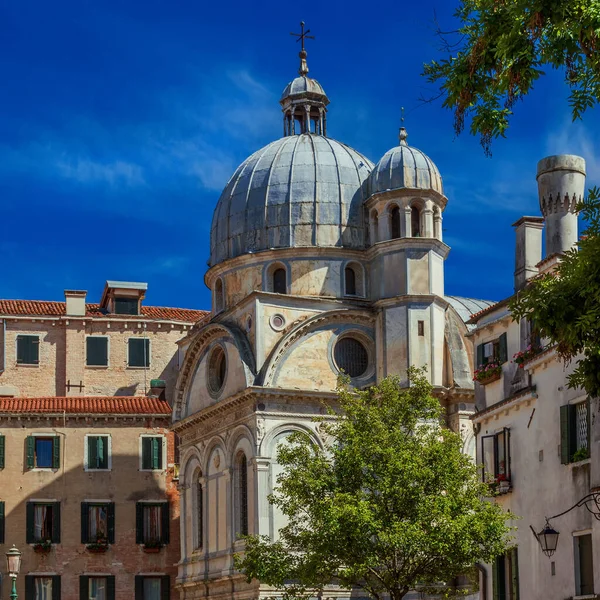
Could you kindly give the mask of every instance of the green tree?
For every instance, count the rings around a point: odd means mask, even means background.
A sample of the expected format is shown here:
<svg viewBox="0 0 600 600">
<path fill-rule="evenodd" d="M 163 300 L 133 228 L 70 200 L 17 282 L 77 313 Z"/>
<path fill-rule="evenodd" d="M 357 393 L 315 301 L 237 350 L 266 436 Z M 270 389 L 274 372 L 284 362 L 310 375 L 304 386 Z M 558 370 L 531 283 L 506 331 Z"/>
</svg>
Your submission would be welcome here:
<svg viewBox="0 0 600 600">
<path fill-rule="evenodd" d="M 568 250 L 563 256 L 555 272 L 545 274 L 536 278 L 510 302 L 510 307 L 513 315 L 517 320 L 527 318 L 531 320 L 540 336 L 549 340 L 550 345 L 555 345 L 559 356 L 567 362 L 576 360 L 576 367 L 568 379 L 569 387 L 581 387 L 592 396 L 600 396 L 600 189 L 594 188 L 579 208 L 588 226 L 578 244 L 578 249 Z"/>
<path fill-rule="evenodd" d="M 570 90 L 569 100 L 574 120 L 580 117 L 583 112 L 597 103 L 600 97 L 600 0 L 461 0 L 455 15 L 461 24 L 457 32 L 439 32 L 447 58 L 424 65 L 424 74 L 430 82 L 439 84 L 444 107 L 454 111 L 454 127 L 457 134 L 463 131 L 466 118 L 471 118 L 470 133 L 480 136 L 484 150 L 489 154 L 492 140 L 505 134 L 515 102 L 529 93 L 537 80 L 548 68 L 564 70 L 565 81 Z"/>
<path fill-rule="evenodd" d="M 236 565 L 250 579 L 255 578 L 280 590 L 287 599 L 312 596 L 332 581 L 345 588 L 362 588 L 371 598 L 380 598 L 387 594 L 393 600 L 401 600 L 410 589 L 436 587 L 469 570 L 479 561 L 488 562 L 506 550 L 510 529 L 505 522 L 511 517 L 495 503 L 484 500 L 491 492 L 480 480 L 479 471 L 470 458 L 461 453 L 461 437 L 442 426 L 443 416 L 439 401 L 432 396 L 432 389 L 421 372 L 410 370 L 411 386 L 403 389 L 397 378 L 388 378 L 366 391 L 352 391 L 342 383 L 339 388 L 339 418 L 321 423 L 329 441 L 323 451 L 305 434 L 294 434 L 278 450 L 278 461 L 283 469 L 270 501 L 282 511 L 288 521 L 274 543 L 267 537 L 248 537 L 243 558 L 236 557 Z"/>
</svg>

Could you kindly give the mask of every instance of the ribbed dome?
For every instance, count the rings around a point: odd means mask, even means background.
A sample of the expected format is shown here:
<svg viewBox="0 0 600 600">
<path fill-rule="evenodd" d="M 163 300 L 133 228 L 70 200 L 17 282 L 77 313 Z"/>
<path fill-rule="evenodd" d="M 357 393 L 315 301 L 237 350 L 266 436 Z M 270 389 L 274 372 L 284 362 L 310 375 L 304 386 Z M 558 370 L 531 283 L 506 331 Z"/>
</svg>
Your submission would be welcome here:
<svg viewBox="0 0 600 600">
<path fill-rule="evenodd" d="M 298 95 L 308 93 L 320 95 L 326 97 L 323 87 L 319 84 L 317 80 L 304 76 L 298 76 L 285 87 L 281 97 L 281 101 L 290 96 Z"/>
<path fill-rule="evenodd" d="M 363 201 L 367 198 L 366 181 L 374 165 L 358 152 L 335 140 L 313 134 L 303 134 L 281 138 L 258 151 L 241 164 L 227 184 L 214 211 L 211 234 L 211 252 L 210 265 L 247 253 L 273 248 L 342 246 L 352 248 L 364 248 Z"/>
<path fill-rule="evenodd" d="M 377 164 L 370 176 L 370 194 L 384 191 L 408 188 L 431 190 L 443 194 L 442 178 L 436 166 L 430 158 L 418 149 L 408 146 L 405 141 L 406 133 L 399 144 L 400 145 L 389 150 Z"/>
</svg>

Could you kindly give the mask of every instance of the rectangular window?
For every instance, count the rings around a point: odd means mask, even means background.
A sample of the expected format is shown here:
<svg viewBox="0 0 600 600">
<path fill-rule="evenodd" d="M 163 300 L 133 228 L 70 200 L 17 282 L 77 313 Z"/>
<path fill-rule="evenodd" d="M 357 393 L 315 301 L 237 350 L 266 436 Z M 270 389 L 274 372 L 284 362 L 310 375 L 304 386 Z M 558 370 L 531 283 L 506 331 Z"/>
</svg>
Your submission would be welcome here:
<svg viewBox="0 0 600 600">
<path fill-rule="evenodd" d="M 423 336 L 425 335 L 424 330 L 424 321 L 420 320 L 418 322 L 418 334 L 419 336 Z"/>
<path fill-rule="evenodd" d="M 40 343 L 38 335 L 18 335 L 16 339 L 17 341 L 17 364 L 39 364 L 39 345 Z"/>
<path fill-rule="evenodd" d="M 135 600 L 170 600 L 170 577 L 168 576 L 135 576 Z"/>
<path fill-rule="evenodd" d="M 138 502 L 136 505 L 136 543 L 151 546 L 161 546 L 169 543 L 170 534 L 169 529 L 169 507 L 167 502 L 154 503 L 144 502 Z"/>
<path fill-rule="evenodd" d="M 505 332 L 496 339 L 482 344 L 477 345 L 477 369 L 487 364 L 492 363 L 502 364 L 506 362 L 508 358 L 507 343 L 507 334 Z"/>
<path fill-rule="evenodd" d="M 145 338 L 130 338 L 128 341 L 128 366 L 133 367 L 149 367 L 150 363 L 150 340 Z"/>
<path fill-rule="evenodd" d="M 510 483 L 511 479 L 510 468 L 510 430 L 505 427 L 502 431 L 495 434 L 482 437 L 483 480 L 499 483 L 504 481 Z"/>
<path fill-rule="evenodd" d="M 88 336 L 86 339 L 86 366 L 108 366 L 108 338 L 100 336 Z"/>
<path fill-rule="evenodd" d="M 37 576 L 25 575 L 25 600 L 60 600 L 61 596 L 61 580 L 60 576 Z"/>
<path fill-rule="evenodd" d="M 80 576 L 80 600 L 115 600 L 115 576 Z"/>
<path fill-rule="evenodd" d="M 560 406 L 561 451 L 561 463 L 566 464 L 589 458 L 589 439 L 590 405 L 589 400 L 575 404 Z"/>
<path fill-rule="evenodd" d="M 39 468 L 43 468 L 60 469 L 60 436 L 53 436 L 35 435 L 26 437 L 26 465 L 28 469 Z"/>
<path fill-rule="evenodd" d="M 28 502 L 26 506 L 26 542 L 34 544 L 43 542 L 60 543 L 60 502 Z"/>
<path fill-rule="evenodd" d="M 164 438 L 160 436 L 145 436 L 141 438 L 142 442 L 142 470 L 163 470 L 163 450 Z"/>
<path fill-rule="evenodd" d="M 139 314 L 138 306 L 139 308 L 139 301 L 137 298 L 115 297 L 114 300 L 114 314 L 135 315 Z"/>
<path fill-rule="evenodd" d="M 110 463 L 109 456 L 110 448 L 110 437 L 106 435 L 99 436 L 86 436 L 87 452 L 86 470 L 106 470 L 110 469 Z"/>
<path fill-rule="evenodd" d="M 519 600 L 519 596 L 520 592 L 519 587 L 518 552 L 517 548 L 513 548 L 505 554 L 497 557 L 492 564 L 492 570 L 493 600 Z"/>
<path fill-rule="evenodd" d="M 594 576 L 593 565 L 592 536 L 590 533 L 584 535 L 579 535 L 574 537 L 575 547 L 575 572 L 576 596 L 594 595 Z"/>
<path fill-rule="evenodd" d="M 114 543 L 115 533 L 115 512 L 114 503 L 94 502 L 85 502 L 81 504 L 81 542 L 85 544 L 102 542 L 112 544 Z"/>
</svg>

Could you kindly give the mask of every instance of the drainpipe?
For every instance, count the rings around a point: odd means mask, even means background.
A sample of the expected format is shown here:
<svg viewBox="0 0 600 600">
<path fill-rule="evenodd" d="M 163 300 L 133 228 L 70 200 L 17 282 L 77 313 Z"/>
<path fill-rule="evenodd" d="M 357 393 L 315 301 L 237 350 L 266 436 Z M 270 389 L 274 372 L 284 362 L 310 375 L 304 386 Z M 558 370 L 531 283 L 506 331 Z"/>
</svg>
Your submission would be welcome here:
<svg viewBox="0 0 600 600">
<path fill-rule="evenodd" d="M 6 359 L 5 355 L 6 351 L 6 319 L 2 319 L 3 328 L 2 345 L 2 363 L 0 369 L 0 374 L 2 374 L 5 370 Z"/>
<path fill-rule="evenodd" d="M 487 600 L 487 585 L 488 575 L 487 568 L 481 563 L 477 563 L 475 565 L 481 574 L 480 598 L 480 600 Z"/>
</svg>

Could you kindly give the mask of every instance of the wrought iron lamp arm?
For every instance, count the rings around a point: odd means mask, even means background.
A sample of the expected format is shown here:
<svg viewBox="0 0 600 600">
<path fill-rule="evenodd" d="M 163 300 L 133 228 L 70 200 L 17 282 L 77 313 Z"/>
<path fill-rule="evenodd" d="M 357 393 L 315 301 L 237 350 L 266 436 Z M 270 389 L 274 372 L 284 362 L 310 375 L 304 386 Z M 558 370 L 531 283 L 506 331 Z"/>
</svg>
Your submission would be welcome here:
<svg viewBox="0 0 600 600">
<path fill-rule="evenodd" d="M 564 511 L 546 519 L 546 523 L 552 520 L 560 517 L 568 513 L 574 509 L 583 506 L 598 520 L 600 520 L 600 491 L 595 491 L 585 496 L 574 505 L 568 509 Z"/>
</svg>

